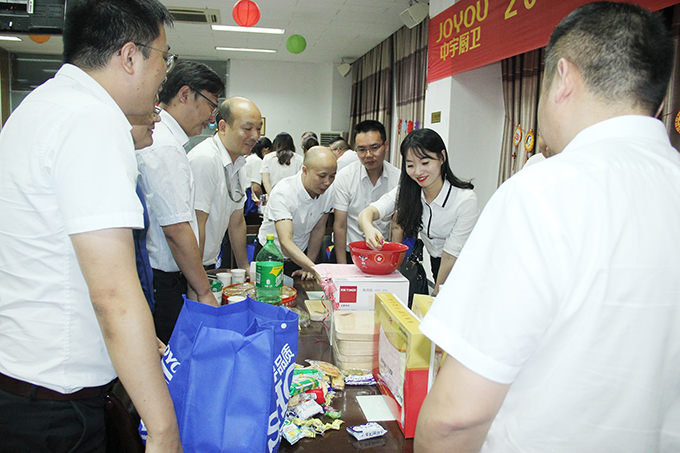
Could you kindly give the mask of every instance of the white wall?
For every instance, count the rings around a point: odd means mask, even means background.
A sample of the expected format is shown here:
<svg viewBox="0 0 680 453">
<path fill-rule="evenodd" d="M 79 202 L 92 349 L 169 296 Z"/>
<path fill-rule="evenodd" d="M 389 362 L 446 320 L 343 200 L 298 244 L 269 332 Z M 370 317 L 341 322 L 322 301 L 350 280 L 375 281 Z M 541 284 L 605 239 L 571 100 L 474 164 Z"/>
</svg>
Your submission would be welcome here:
<svg viewBox="0 0 680 453">
<path fill-rule="evenodd" d="M 331 63 L 316 64 L 306 63 L 278 62 L 274 65 L 270 62 L 250 60 L 236 60 L 232 59 L 230 63 L 229 86 L 228 96 L 243 96 L 251 100 L 258 106 L 266 120 L 266 136 L 272 139 L 280 132 L 287 132 L 292 135 L 299 153 L 300 136 L 307 130 L 312 130 L 317 133 L 334 130 L 347 130 L 349 122 L 351 87 L 351 78 L 342 78 Z"/>
<path fill-rule="evenodd" d="M 425 105 L 425 126 L 434 129 L 441 135 L 447 145 L 454 174 L 462 179 L 472 179 L 481 210 L 496 189 L 504 118 L 504 109 L 500 62 L 462 73 L 428 84 Z M 455 3 L 451 0 L 432 0 L 430 4 L 430 13 L 432 17 L 440 13 Z M 441 112 L 441 122 L 432 124 L 430 115 L 434 112 Z"/>
</svg>

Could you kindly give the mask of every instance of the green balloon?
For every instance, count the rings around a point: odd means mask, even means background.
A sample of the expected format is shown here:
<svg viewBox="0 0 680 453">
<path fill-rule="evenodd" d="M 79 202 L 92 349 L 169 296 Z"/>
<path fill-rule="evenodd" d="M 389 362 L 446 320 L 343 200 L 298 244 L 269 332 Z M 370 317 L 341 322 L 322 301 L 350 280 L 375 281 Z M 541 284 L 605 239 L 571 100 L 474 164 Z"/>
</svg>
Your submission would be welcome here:
<svg viewBox="0 0 680 453">
<path fill-rule="evenodd" d="M 298 54 L 304 51 L 306 47 L 306 41 L 304 37 L 298 34 L 294 34 L 289 37 L 287 41 L 286 46 L 288 51 L 294 54 Z"/>
</svg>

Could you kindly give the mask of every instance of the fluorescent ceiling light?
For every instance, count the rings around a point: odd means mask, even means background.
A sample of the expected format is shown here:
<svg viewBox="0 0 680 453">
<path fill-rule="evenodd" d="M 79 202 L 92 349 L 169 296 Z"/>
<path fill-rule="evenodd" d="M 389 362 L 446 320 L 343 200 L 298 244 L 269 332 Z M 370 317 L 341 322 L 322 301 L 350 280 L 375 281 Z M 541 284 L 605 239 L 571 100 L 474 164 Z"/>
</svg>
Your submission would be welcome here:
<svg viewBox="0 0 680 453">
<path fill-rule="evenodd" d="M 274 53 L 278 52 L 276 50 L 266 49 L 260 49 L 244 48 L 222 47 L 218 46 L 214 48 L 217 50 L 226 51 L 248 52 L 270 53 Z"/>
<path fill-rule="evenodd" d="M 247 27 L 236 26 L 216 25 L 212 25 L 212 30 L 217 31 L 226 31 L 241 32 L 252 33 L 275 34 L 284 34 L 286 30 L 282 29 L 269 28 Z"/>
<path fill-rule="evenodd" d="M 0 41 L 17 41 L 21 42 L 23 40 L 18 37 L 12 36 L 0 36 Z"/>
</svg>

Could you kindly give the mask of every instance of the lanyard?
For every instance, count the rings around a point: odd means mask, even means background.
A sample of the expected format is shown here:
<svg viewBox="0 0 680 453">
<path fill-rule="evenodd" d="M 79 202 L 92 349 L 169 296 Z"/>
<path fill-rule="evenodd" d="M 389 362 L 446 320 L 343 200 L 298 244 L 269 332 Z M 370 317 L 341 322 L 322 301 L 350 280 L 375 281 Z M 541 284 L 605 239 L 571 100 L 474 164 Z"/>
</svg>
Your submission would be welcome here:
<svg viewBox="0 0 680 453">
<path fill-rule="evenodd" d="M 234 203 L 238 203 L 242 201 L 245 195 L 245 194 L 240 184 L 240 173 L 241 169 L 237 170 L 233 178 L 236 182 L 235 187 L 232 187 L 232 178 L 228 175 L 227 167 L 223 167 L 224 171 L 227 188 L 228 196 Z M 213 140 L 218 150 L 219 150 L 219 145 L 217 142 L 217 137 L 213 135 Z M 233 161 L 231 165 L 234 165 Z"/>
</svg>

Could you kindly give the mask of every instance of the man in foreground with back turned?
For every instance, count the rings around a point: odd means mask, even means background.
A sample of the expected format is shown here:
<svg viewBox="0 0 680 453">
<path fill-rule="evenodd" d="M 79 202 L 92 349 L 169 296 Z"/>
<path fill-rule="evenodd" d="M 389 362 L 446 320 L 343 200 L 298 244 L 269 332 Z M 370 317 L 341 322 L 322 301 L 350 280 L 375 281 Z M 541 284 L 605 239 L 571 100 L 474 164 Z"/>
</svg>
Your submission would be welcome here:
<svg viewBox="0 0 680 453">
<path fill-rule="evenodd" d="M 105 452 L 105 396 L 117 374 L 148 428 L 147 452 L 181 452 L 179 435 L 173 407 L 161 369 L 151 315 L 136 272 L 132 229 L 143 227 L 142 207 L 135 191 L 137 170 L 130 124 L 125 117 L 152 114 L 155 98 L 174 56 L 170 55 L 164 28 L 172 19 L 166 8 L 157 0 L 83 0 L 69 2 L 64 31 L 64 64 L 54 77 L 32 92 L 11 115 L 0 135 L 0 283 L 0 452 Z M 41 119 L 40 133 L 35 132 L 36 113 Z"/>
<path fill-rule="evenodd" d="M 558 154 L 540 164 L 523 170 L 504 183 L 489 201 L 450 275 L 419 329 L 448 354 L 420 412 L 415 440 L 416 452 L 620 452 L 639 453 L 680 451 L 680 425 L 669 416 L 680 406 L 680 203 L 680 154 L 671 146 L 663 123 L 654 118 L 661 110 L 671 70 L 673 44 L 658 16 L 636 5 L 601 2 L 581 6 L 556 27 L 546 49 L 545 72 L 538 110 L 539 127 L 548 146 Z"/>
</svg>

